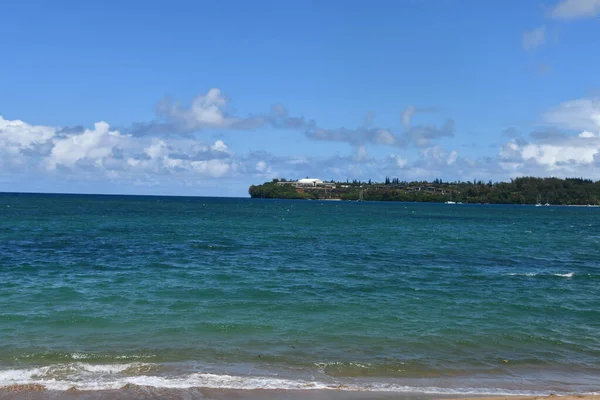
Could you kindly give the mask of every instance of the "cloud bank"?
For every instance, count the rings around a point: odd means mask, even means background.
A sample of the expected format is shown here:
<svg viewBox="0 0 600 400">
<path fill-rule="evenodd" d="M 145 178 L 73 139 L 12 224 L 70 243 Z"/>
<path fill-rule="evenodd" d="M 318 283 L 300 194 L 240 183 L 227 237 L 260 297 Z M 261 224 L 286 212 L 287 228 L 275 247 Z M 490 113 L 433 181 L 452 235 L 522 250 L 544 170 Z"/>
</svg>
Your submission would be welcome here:
<svg viewBox="0 0 600 400">
<path fill-rule="evenodd" d="M 402 148 L 406 148 L 411 146 L 422 147 L 430 146 L 437 140 L 443 138 L 450 138 L 454 136 L 454 120 L 448 119 L 443 125 L 439 126 L 431 124 L 423 124 L 412 126 L 412 120 L 413 116 L 419 113 L 432 113 L 438 111 L 433 107 L 428 107 L 418 108 L 410 105 L 401 115 L 401 119 L 403 130 L 398 131 L 388 128 L 373 127 L 374 118 L 374 114 L 371 113 L 366 116 L 364 124 L 357 128 L 352 129 L 343 127 L 335 129 L 316 128 L 307 130 L 306 135 L 309 139 L 321 141 L 344 142 L 356 147 L 361 147 L 367 145 L 393 146 Z"/>
<path fill-rule="evenodd" d="M 177 126 L 188 135 L 165 133 L 140 134 L 132 128 L 116 129 L 103 120 L 90 127 L 60 127 L 30 124 L 24 121 L 7 119 L 0 116 L 0 178 L 6 182 L 16 182 L 27 176 L 42 179 L 49 177 L 60 180 L 95 182 L 110 182 L 126 185 L 158 186 L 167 184 L 185 186 L 206 184 L 225 185 L 223 180 L 237 180 L 243 188 L 237 193 L 242 196 L 249 184 L 277 177 L 317 176 L 326 179 L 382 179 L 387 175 L 409 180 L 442 178 L 463 180 L 482 179 L 504 180 L 521 175 L 554 176 L 582 176 L 600 180 L 600 99 L 584 98 L 567 101 L 549 109 L 539 117 L 545 128 L 524 136 L 513 128 L 498 133 L 500 143 L 496 154 L 471 157 L 462 148 L 446 148 L 441 140 L 455 136 L 456 127 L 452 118 L 441 124 L 413 124 L 413 117 L 419 113 L 432 113 L 436 109 L 411 107 L 398 114 L 400 128 L 394 129 L 374 126 L 374 114 L 368 114 L 362 126 L 355 128 L 322 128 L 314 121 L 301 117 L 291 117 L 283 105 L 276 105 L 268 112 L 259 117 L 241 117 L 227 113 L 228 99 L 218 90 L 213 90 L 195 98 L 188 107 L 170 101 L 160 105 L 164 124 Z M 321 157 L 299 150 L 295 156 L 281 157 L 273 153 L 257 132 L 256 148 L 234 149 L 225 137 L 210 140 L 202 139 L 203 131 L 254 129 L 293 129 L 298 139 L 346 144 L 349 154 Z M 377 157 L 369 155 L 372 148 L 378 148 Z"/>
<path fill-rule="evenodd" d="M 167 134 L 174 135 L 186 135 L 190 133 L 208 130 L 235 131 L 253 130 L 266 127 L 278 129 L 305 129 L 314 128 L 315 122 L 302 117 L 290 116 L 287 109 L 282 104 L 276 104 L 268 112 L 243 117 L 235 115 L 229 112 L 230 100 L 217 88 L 211 88 L 206 93 L 194 97 L 190 103 L 186 105 L 167 97 L 163 98 L 155 107 L 157 119 L 150 122 L 135 123 L 130 130 L 131 134 L 138 136 L 143 136 Z"/>
<path fill-rule="evenodd" d="M 182 174 L 203 177 L 220 177 L 235 169 L 233 155 L 223 141 L 218 140 L 211 144 L 206 144 L 196 140 L 176 139 L 141 138 L 112 129 L 107 122 L 97 122 L 92 129 L 67 132 L 59 127 L 37 126 L 18 120 L 7 120 L 0 116 L 0 172 L 21 172 L 31 170 L 41 173 L 56 174 L 68 174 L 77 173 L 87 175 L 94 174 L 96 178 L 125 179 L 151 174 L 156 175 Z"/>
</svg>

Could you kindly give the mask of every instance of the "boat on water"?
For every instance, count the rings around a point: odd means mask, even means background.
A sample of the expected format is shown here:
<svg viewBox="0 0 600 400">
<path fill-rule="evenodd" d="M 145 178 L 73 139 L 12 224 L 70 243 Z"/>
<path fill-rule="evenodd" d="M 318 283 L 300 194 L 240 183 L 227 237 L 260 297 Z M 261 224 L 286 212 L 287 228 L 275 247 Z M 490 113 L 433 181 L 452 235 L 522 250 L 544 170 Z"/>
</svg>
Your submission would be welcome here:
<svg viewBox="0 0 600 400">
<path fill-rule="evenodd" d="M 537 207 L 544 206 L 551 206 L 551 204 L 547 201 L 546 203 L 542 204 L 541 201 L 541 195 L 538 194 L 537 197 L 535 206 Z"/>
<path fill-rule="evenodd" d="M 446 201 L 445 204 L 456 204 L 456 202 L 452 201 Z"/>
</svg>

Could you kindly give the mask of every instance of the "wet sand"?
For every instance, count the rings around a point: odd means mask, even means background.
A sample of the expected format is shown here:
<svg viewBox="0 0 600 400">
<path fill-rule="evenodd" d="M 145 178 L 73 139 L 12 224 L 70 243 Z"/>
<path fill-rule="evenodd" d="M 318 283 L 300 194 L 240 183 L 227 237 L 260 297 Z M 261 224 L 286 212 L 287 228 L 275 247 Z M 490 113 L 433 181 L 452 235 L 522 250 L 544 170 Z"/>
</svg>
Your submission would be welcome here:
<svg viewBox="0 0 600 400">
<path fill-rule="evenodd" d="M 569 395 L 563 396 L 551 395 L 546 396 L 498 396 L 490 397 L 471 397 L 467 400 L 499 400 L 503 399 L 512 400 L 551 400 L 549 399 L 558 400 L 600 400 L 600 395 Z M 437 397 L 437 396 L 433 398 L 440 399 L 446 399 L 450 398 L 457 399 L 465 399 L 467 398 L 455 397 Z"/>
<path fill-rule="evenodd" d="M 511 400 L 600 400 L 600 395 L 536 396 L 510 396 L 466 397 L 462 395 L 440 395 L 417 393 L 367 392 L 336 390 L 241 390 L 196 388 L 188 389 L 160 389 L 149 387 L 130 385 L 117 390 L 81 391 L 74 389 L 66 391 L 50 391 L 38 385 L 17 385 L 0 389 L 0 400 L 9 400 L 25 399 L 32 400 L 106 400 L 129 399 L 171 399 L 192 400 L 196 399 L 217 400 L 344 400 L 446 400 L 498 400 L 502 399 Z"/>
<path fill-rule="evenodd" d="M 412 400 L 424 400 L 434 398 L 431 395 L 383 392 L 357 392 L 338 390 L 265 390 L 261 389 L 251 390 L 209 389 L 200 388 L 184 389 L 161 389 L 131 385 L 117 390 L 81 391 L 75 389 L 66 391 L 52 391 L 46 390 L 42 387 L 33 385 L 19 385 L 17 386 L 0 389 L 0 400 L 9 400 L 25 399 L 32 400 L 106 400 L 129 399 L 149 399 L 156 400 L 160 399 L 187 400 L 203 399 L 210 400 L 337 400 L 393 400 L 397 399 Z"/>
</svg>

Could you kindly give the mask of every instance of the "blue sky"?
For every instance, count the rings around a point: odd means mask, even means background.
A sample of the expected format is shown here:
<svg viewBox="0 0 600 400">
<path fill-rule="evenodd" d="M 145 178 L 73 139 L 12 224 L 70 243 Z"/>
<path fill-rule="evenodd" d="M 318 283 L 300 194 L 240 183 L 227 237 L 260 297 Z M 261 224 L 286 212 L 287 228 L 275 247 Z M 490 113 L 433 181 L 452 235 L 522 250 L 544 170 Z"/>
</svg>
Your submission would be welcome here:
<svg viewBox="0 0 600 400">
<path fill-rule="evenodd" d="M 2 4 L 0 75 L 0 191 L 18 191 L 246 196 L 248 186 L 274 177 L 383 180 L 386 175 L 403 179 L 504 180 L 523 175 L 600 177 L 600 0 L 520 1 L 515 0 L 277 1 L 157 1 L 51 2 L 26 0 Z"/>
</svg>

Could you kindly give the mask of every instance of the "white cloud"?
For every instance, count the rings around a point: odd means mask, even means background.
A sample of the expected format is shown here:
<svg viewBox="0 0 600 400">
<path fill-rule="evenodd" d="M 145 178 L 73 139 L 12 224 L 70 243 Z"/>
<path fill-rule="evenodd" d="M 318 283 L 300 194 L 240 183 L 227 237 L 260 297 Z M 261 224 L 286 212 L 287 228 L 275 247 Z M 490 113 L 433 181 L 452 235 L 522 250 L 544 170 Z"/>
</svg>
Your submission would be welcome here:
<svg viewBox="0 0 600 400">
<path fill-rule="evenodd" d="M 355 146 L 363 146 L 371 144 L 389 146 L 406 147 L 410 145 L 414 145 L 418 147 L 425 147 L 430 145 L 435 141 L 444 137 L 452 137 L 454 134 L 454 120 L 448 120 L 440 127 L 433 124 L 410 126 L 404 132 L 395 134 L 391 130 L 373 127 L 370 127 L 372 120 L 372 116 L 368 115 L 368 123 L 356 129 L 341 128 L 337 129 L 323 129 L 319 128 L 304 132 L 309 139 L 324 141 L 345 142 Z M 434 109 L 417 109 L 409 107 L 404 114 L 406 122 L 410 123 L 410 117 L 416 112 L 429 112 Z"/>
<path fill-rule="evenodd" d="M 446 137 L 454 137 L 454 120 L 448 120 L 440 127 L 433 125 L 419 125 L 412 127 L 403 134 L 402 136 L 419 147 L 423 147 L 430 146 L 433 141 Z"/>
<path fill-rule="evenodd" d="M 178 184 L 182 187 L 192 186 L 199 180 L 229 177 L 274 176 L 300 177 L 305 175 L 341 179 L 350 178 L 371 179 L 400 171 L 408 177 L 424 177 L 427 171 L 434 176 L 439 175 L 434 169 L 449 168 L 457 157 L 454 153 L 445 152 L 439 148 L 432 150 L 427 166 L 416 166 L 407 159 L 399 156 L 393 159 L 375 159 L 368 154 L 367 144 L 396 145 L 397 137 L 387 130 L 379 128 L 360 128 L 356 130 L 336 132 L 345 141 L 357 141 L 353 145 L 355 151 L 353 155 L 322 158 L 303 156 L 274 158 L 266 153 L 237 157 L 221 138 L 211 143 L 203 143 L 190 137 L 166 136 L 160 137 L 125 134 L 112 128 L 105 122 L 99 122 L 89 129 L 64 129 L 46 126 L 33 126 L 20 121 L 11 121 L 2 119 L 0 128 L 0 171 L 11 168 L 21 171 L 24 165 L 38 177 L 46 175 L 61 180 L 93 182 L 108 181 L 138 186 L 154 186 Z M 437 127 L 411 127 L 411 140 L 435 138 Z M 12 152 L 11 158 L 6 156 L 8 149 Z M 442 156 L 443 160 L 433 160 Z"/>
<path fill-rule="evenodd" d="M 228 101 L 218 88 L 212 88 L 204 95 L 200 95 L 194 98 L 189 107 L 185 107 L 180 104 L 173 104 L 167 99 L 163 100 L 157 107 L 157 111 L 169 119 L 176 120 L 182 123 L 184 128 L 189 129 L 206 128 L 204 127 L 216 128 L 225 127 L 234 123 L 225 114 L 224 110 L 227 105 Z"/>
<path fill-rule="evenodd" d="M 535 171 L 537 175 L 582 176 L 593 178 L 600 178 L 600 171 L 596 165 L 600 152 L 600 137 L 589 132 L 584 132 L 578 135 L 564 137 L 542 142 L 527 142 L 522 140 L 514 139 L 503 145 L 500 150 L 501 165 L 507 170 L 527 175 L 530 170 Z"/>
<path fill-rule="evenodd" d="M 457 161 L 458 157 L 458 153 L 454 150 L 449 153 L 444 149 L 439 146 L 432 146 L 421 151 L 423 158 L 432 160 L 439 164 L 452 165 Z"/>
<path fill-rule="evenodd" d="M 76 130 L 65 130 L 56 127 L 31 125 L 19 120 L 6 120 L 0 116 L 0 171 L 16 170 L 17 172 L 34 171 L 36 175 L 47 174 L 71 178 L 123 180 L 131 183 L 136 182 L 168 180 L 169 175 L 177 174 L 181 179 L 219 178 L 236 173 L 238 162 L 223 140 L 217 140 L 211 144 L 205 144 L 195 139 L 183 138 L 147 138 L 124 134 L 111 128 L 105 121 L 94 124 L 94 129 Z"/>
<path fill-rule="evenodd" d="M 400 168 L 403 168 L 408 165 L 408 160 L 399 156 L 395 154 L 390 154 L 390 157 L 395 165 Z"/>
<path fill-rule="evenodd" d="M 168 134 L 187 134 L 191 132 L 209 129 L 228 130 L 248 130 L 265 127 L 269 127 L 277 129 L 314 129 L 316 125 L 315 121 L 300 117 L 290 116 L 286 108 L 280 104 L 275 104 L 269 112 L 244 117 L 236 116 L 229 112 L 229 99 L 217 88 L 211 88 L 205 94 L 201 94 L 193 98 L 188 105 L 176 102 L 167 97 L 160 101 L 156 107 L 156 112 L 159 120 L 146 123 L 136 123 L 130 131 L 137 136 Z"/>
<path fill-rule="evenodd" d="M 144 149 L 144 153 L 148 155 L 152 159 L 156 159 L 165 156 L 168 152 L 168 147 L 166 143 L 162 140 L 154 139 L 149 146 Z"/>
<path fill-rule="evenodd" d="M 514 176 L 519 175 L 534 175 L 545 176 L 550 175 L 567 177 L 571 176 L 583 176 L 594 179 L 600 179 L 600 100 L 596 98 L 585 98 L 565 102 L 551 109 L 543 115 L 543 121 L 553 127 L 547 131 L 533 132 L 530 136 L 530 140 L 515 138 L 501 146 L 499 156 L 499 165 Z M 568 134 L 556 129 L 565 129 L 579 133 Z"/>
<path fill-rule="evenodd" d="M 70 135 L 63 138 L 53 137 L 53 146 L 49 156 L 45 160 L 45 165 L 52 170 L 56 169 L 56 165 L 62 165 L 68 167 L 74 167 L 77 162 L 81 160 L 89 161 L 99 167 L 103 167 L 103 160 L 111 156 L 113 149 L 120 145 L 125 143 L 127 137 L 122 135 L 117 131 L 110 131 L 109 125 L 105 122 L 99 122 L 94 125 L 94 130 L 86 130 L 80 134 Z"/>
<path fill-rule="evenodd" d="M 201 94 L 192 99 L 189 105 L 184 105 L 179 102 L 174 102 L 168 97 L 163 99 L 156 107 L 156 112 L 162 121 L 136 124 L 131 131 L 138 136 L 167 133 L 172 134 L 178 134 L 207 129 L 224 129 L 241 130 L 257 128 L 269 124 L 283 128 L 297 128 L 308 122 L 302 118 L 290 117 L 282 106 L 274 107 L 272 116 L 263 115 L 244 117 L 239 117 L 232 115 L 228 112 L 229 100 L 218 88 L 211 88 L 205 94 Z"/>
<path fill-rule="evenodd" d="M 394 145 L 396 142 L 396 137 L 389 131 L 385 129 L 380 129 L 375 132 L 374 137 L 374 141 L 376 144 L 385 145 Z"/>
<path fill-rule="evenodd" d="M 546 122 L 555 126 L 562 128 L 581 131 L 591 131 L 600 132 L 600 99 L 596 98 L 585 98 L 564 102 L 547 112 L 543 117 Z"/>
<path fill-rule="evenodd" d="M 228 148 L 226 144 L 221 140 L 217 140 L 211 147 L 212 150 L 214 151 L 223 152 L 227 152 L 228 150 Z"/>
<path fill-rule="evenodd" d="M 398 141 L 397 137 L 387 129 L 362 127 L 355 129 L 340 128 L 338 129 L 319 129 L 307 131 L 306 136 L 311 139 L 316 140 L 346 142 L 355 146 L 362 146 L 366 144 L 387 145 L 396 145 Z"/>
<path fill-rule="evenodd" d="M 404 129 L 397 132 L 372 126 L 373 114 L 368 115 L 363 126 L 353 129 L 320 129 L 303 119 L 291 119 L 283 107 L 274 108 L 271 121 L 277 121 L 278 126 L 313 126 L 305 132 L 309 139 L 343 142 L 349 144 L 354 152 L 325 158 L 299 154 L 294 157 L 277 157 L 261 151 L 237 156 L 221 138 L 206 143 L 191 136 L 146 136 L 113 129 L 105 122 L 98 122 L 91 128 L 65 129 L 58 127 L 32 125 L 22 121 L 0 118 L 0 172 L 16 181 L 23 171 L 37 177 L 52 176 L 65 181 L 79 179 L 88 182 L 107 181 L 138 185 L 179 185 L 183 187 L 194 187 L 200 182 L 212 182 L 216 186 L 219 179 L 228 178 L 253 183 L 257 178 L 317 176 L 326 179 L 381 179 L 385 176 L 396 176 L 402 179 L 489 179 L 500 180 L 519 175 L 600 177 L 600 100 L 595 97 L 563 102 L 543 115 L 543 121 L 554 128 L 547 131 L 532 133 L 528 142 L 512 133 L 496 157 L 467 159 L 455 150 L 443 148 L 441 139 L 454 136 L 454 124 L 451 119 L 442 125 L 412 125 L 412 117 L 423 109 L 409 107 L 403 114 Z M 168 111 L 181 120 L 196 126 L 235 126 L 241 119 L 229 116 L 226 111 L 227 99 L 218 91 L 210 91 L 186 107 L 176 106 Z M 377 158 L 380 147 L 371 150 L 370 146 L 390 146 L 404 154 Z"/>
<path fill-rule="evenodd" d="M 27 148 L 29 148 L 34 145 L 44 143 L 53 137 L 56 132 L 55 128 L 44 126 L 34 126 L 26 123 L 20 120 L 7 120 L 0 116 L 0 147 L 7 149 L 17 150 Z"/>
<path fill-rule="evenodd" d="M 31 161 L 38 163 L 44 153 L 45 155 L 50 149 L 46 144 L 55 134 L 55 129 L 43 126 L 35 126 L 19 120 L 8 120 L 0 116 L 0 172 L 23 172 L 31 168 Z"/>
<path fill-rule="evenodd" d="M 595 146 L 586 148 L 582 148 L 577 146 L 563 145 L 551 145 L 529 144 L 524 146 L 520 149 L 523 159 L 527 160 L 532 159 L 540 164 L 548 166 L 551 170 L 558 168 L 561 163 L 572 162 L 579 164 L 588 164 L 594 162 L 594 155 L 598 153 L 599 148 Z"/>
<path fill-rule="evenodd" d="M 268 165 L 265 161 L 261 160 L 256 163 L 256 171 L 263 173 L 267 172 L 269 169 Z"/>
<path fill-rule="evenodd" d="M 214 160 L 198 161 L 191 162 L 192 169 L 197 172 L 204 175 L 208 175 L 214 178 L 220 178 L 226 175 L 235 166 L 225 161 L 213 159 Z"/>
<path fill-rule="evenodd" d="M 450 165 L 454 164 L 457 160 L 458 158 L 458 154 L 456 150 L 452 150 L 447 159 L 448 164 Z"/>
<path fill-rule="evenodd" d="M 540 46 L 545 43 L 545 26 L 543 26 L 538 28 L 531 31 L 527 31 L 523 33 L 522 41 L 522 45 L 525 50 L 531 50 Z"/>
<path fill-rule="evenodd" d="M 562 0 L 548 12 L 550 17 L 558 19 L 571 19 L 590 18 L 600 14 L 600 0 Z"/>
</svg>

